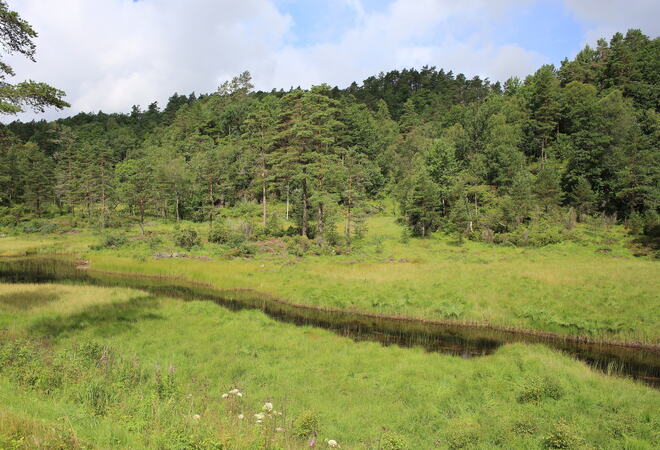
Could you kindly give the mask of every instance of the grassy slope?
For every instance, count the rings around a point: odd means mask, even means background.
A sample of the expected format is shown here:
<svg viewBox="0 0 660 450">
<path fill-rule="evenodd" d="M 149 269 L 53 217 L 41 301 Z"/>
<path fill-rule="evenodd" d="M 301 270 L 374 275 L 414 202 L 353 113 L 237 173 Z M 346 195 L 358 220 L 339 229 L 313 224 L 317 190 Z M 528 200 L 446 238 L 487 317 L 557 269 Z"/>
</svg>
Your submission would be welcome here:
<svg viewBox="0 0 660 450">
<path fill-rule="evenodd" d="M 400 242 L 401 229 L 391 217 L 372 217 L 369 222 L 369 234 L 350 256 L 309 256 L 299 259 L 289 255 L 263 253 L 252 259 L 223 259 L 222 248 L 207 244 L 191 253 L 210 256 L 213 260 L 173 259 L 152 260 L 151 256 L 155 251 L 174 247 L 168 235 L 156 250 L 139 241 L 118 250 L 89 251 L 89 244 L 97 242 L 99 238 L 91 232 L 38 238 L 10 237 L 0 239 L 0 254 L 15 254 L 30 248 L 46 247 L 52 250 L 84 252 L 97 269 L 180 275 L 196 280 L 209 281 L 222 288 L 252 288 L 302 303 L 440 319 L 487 322 L 500 325 L 606 338 L 660 343 L 660 303 L 658 297 L 660 266 L 654 259 L 634 257 L 625 246 L 627 238 L 621 229 L 593 231 L 583 225 L 577 232 L 581 242 L 566 242 L 539 248 L 515 248 L 468 242 L 458 246 L 449 238 L 441 236 L 426 240 L 412 239 L 407 245 Z M 171 232 L 171 225 L 155 224 L 149 228 L 157 233 Z M 204 237 L 207 225 L 195 224 Z"/>
<path fill-rule="evenodd" d="M 250 416 L 267 399 L 283 410 L 289 422 L 308 408 L 321 414 L 320 438 L 335 438 L 347 448 L 376 446 L 384 426 L 405 436 L 412 448 L 429 448 L 436 441 L 440 448 L 465 446 L 517 448 L 536 448 L 547 444 L 550 436 L 602 448 L 651 448 L 660 441 L 660 426 L 654 413 L 660 400 L 659 392 L 627 380 L 606 377 L 571 359 L 540 346 L 506 345 L 493 356 L 470 360 L 413 349 L 383 347 L 374 343 L 356 343 L 323 330 L 277 323 L 255 311 L 230 312 L 213 304 L 150 298 L 138 291 L 52 285 L 0 286 L 0 326 L 13 336 L 50 336 L 53 353 L 93 340 L 112 347 L 128 358 L 135 358 L 147 372 L 173 364 L 180 387 L 173 401 L 188 404 L 186 393 L 193 394 L 188 407 L 158 414 L 167 407 L 154 401 L 151 382 L 125 395 L 107 376 L 99 379 L 118 395 L 103 417 L 93 417 L 85 405 L 85 385 L 65 386 L 48 397 L 36 390 L 26 394 L 16 391 L 15 384 L 0 376 L 0 394 L 3 400 L 0 428 L 6 430 L 2 417 L 28 414 L 28 418 L 68 424 L 69 435 L 102 446 L 173 445 L 168 431 L 184 422 L 186 432 L 196 433 L 195 428 L 206 428 L 230 445 L 250 447 L 255 442 L 245 438 L 259 433 L 249 418 L 239 426 L 228 420 L 220 394 L 237 385 L 246 395 L 240 409 Z M 191 414 L 201 414 L 201 421 L 191 424 Z M 295 446 L 296 440 L 287 438 L 285 446 Z M 145 440 L 136 441 L 136 433 Z M 526 395 L 539 398 L 524 400 Z"/>
</svg>

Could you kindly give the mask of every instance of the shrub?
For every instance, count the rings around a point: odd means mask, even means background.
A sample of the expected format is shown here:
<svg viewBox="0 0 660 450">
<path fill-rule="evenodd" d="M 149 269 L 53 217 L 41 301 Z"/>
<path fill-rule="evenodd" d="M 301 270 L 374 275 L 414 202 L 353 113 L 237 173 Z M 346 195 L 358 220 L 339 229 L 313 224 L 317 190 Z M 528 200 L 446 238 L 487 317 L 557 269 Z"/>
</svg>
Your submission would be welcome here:
<svg viewBox="0 0 660 450">
<path fill-rule="evenodd" d="M 571 230 L 576 226 L 577 222 L 577 214 L 574 208 L 570 207 L 568 211 L 563 218 L 563 220 L 564 226 L 566 230 Z"/>
<path fill-rule="evenodd" d="M 393 432 L 386 432 L 383 437 L 381 443 L 381 450 L 403 450 L 409 447 L 406 439 L 401 435 L 397 433 Z"/>
<path fill-rule="evenodd" d="M 218 223 L 210 230 L 208 238 L 208 242 L 219 244 L 226 244 L 230 241 L 231 235 L 231 230 L 223 223 Z"/>
<path fill-rule="evenodd" d="M 383 236 L 378 235 L 373 238 L 374 248 L 375 246 L 374 250 L 376 254 L 382 254 L 384 250 L 384 242 L 385 240 Z"/>
<path fill-rule="evenodd" d="M 313 435 L 319 432 L 320 422 L 319 415 L 315 412 L 310 410 L 306 410 L 298 417 L 294 420 L 293 427 L 293 431 L 296 436 L 302 439 L 308 438 Z"/>
<path fill-rule="evenodd" d="M 254 225 L 250 222 L 246 220 L 241 220 L 238 225 L 238 229 L 239 231 L 243 236 L 244 240 L 251 240 L 253 237 L 255 233 Z"/>
<path fill-rule="evenodd" d="M 535 424 L 528 418 L 517 421 L 513 424 L 512 429 L 513 433 L 519 436 L 531 435 L 537 432 L 537 428 Z"/>
<path fill-rule="evenodd" d="M 256 249 L 253 245 L 246 242 L 242 242 L 234 246 L 227 251 L 224 255 L 227 257 L 251 257 L 256 253 Z"/>
<path fill-rule="evenodd" d="M 493 230 L 487 228 L 482 230 L 481 235 L 481 240 L 484 242 L 491 244 L 494 242 L 494 235 L 495 237 Z"/>
<path fill-rule="evenodd" d="M 126 235 L 122 233 L 112 233 L 102 237 L 100 243 L 89 247 L 93 250 L 99 250 L 109 248 L 120 248 L 128 243 L 128 239 Z"/>
<path fill-rule="evenodd" d="M 85 341 L 76 347 L 76 354 L 80 360 L 86 363 L 91 364 L 97 364 L 101 359 L 104 353 L 108 353 L 108 349 L 102 345 L 94 341 Z"/>
<path fill-rule="evenodd" d="M 268 218 L 266 227 L 264 231 L 267 236 L 276 237 L 282 237 L 284 234 L 283 226 L 282 225 L 282 221 L 279 215 L 273 212 Z"/>
<path fill-rule="evenodd" d="M 31 216 L 27 208 L 24 205 L 20 204 L 9 207 L 0 207 L 0 226 L 17 226 L 20 220 Z"/>
<path fill-rule="evenodd" d="M 187 250 L 189 250 L 193 247 L 200 245 L 200 239 L 197 232 L 190 228 L 183 228 L 176 233 L 175 238 L 175 244 Z"/>
<path fill-rule="evenodd" d="M 57 232 L 58 227 L 56 224 L 46 221 L 32 220 L 27 222 L 22 225 L 21 230 L 24 233 L 41 233 L 45 234 Z"/>
<path fill-rule="evenodd" d="M 305 236 L 301 236 L 297 235 L 288 240 L 287 245 L 287 249 L 290 254 L 297 256 L 303 256 L 309 251 L 313 244 L 314 243 Z"/>
<path fill-rule="evenodd" d="M 232 208 L 227 211 L 229 216 L 236 217 L 258 217 L 262 212 L 261 206 L 253 202 L 239 202 L 236 206 Z"/>
<path fill-rule="evenodd" d="M 400 242 L 403 244 L 407 244 L 410 242 L 411 234 L 408 228 L 403 228 L 401 233 Z"/>
<path fill-rule="evenodd" d="M 521 391 L 518 396 L 518 401 L 521 403 L 534 402 L 539 402 L 542 400 L 547 398 L 557 400 L 563 396 L 563 390 L 557 383 L 550 379 L 538 377 L 534 377 L 527 380 L 523 386 Z"/>
<path fill-rule="evenodd" d="M 544 445 L 546 448 L 563 449 L 569 449 L 578 447 L 582 444 L 582 440 L 574 426 L 566 423 L 562 418 L 554 427 L 550 434 L 544 439 Z"/>
</svg>

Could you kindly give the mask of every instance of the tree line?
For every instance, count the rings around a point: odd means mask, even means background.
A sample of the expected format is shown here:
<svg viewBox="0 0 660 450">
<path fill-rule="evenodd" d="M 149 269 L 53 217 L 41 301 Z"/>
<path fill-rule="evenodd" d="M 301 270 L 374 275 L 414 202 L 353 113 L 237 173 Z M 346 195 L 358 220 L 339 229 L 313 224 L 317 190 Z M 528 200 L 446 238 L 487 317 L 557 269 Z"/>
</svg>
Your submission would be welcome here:
<svg viewBox="0 0 660 450">
<path fill-rule="evenodd" d="M 657 230 L 660 193 L 660 83 L 660 40 L 630 29 L 582 50 L 573 60 L 564 59 L 559 68 L 546 64 L 525 79 L 511 78 L 502 84 L 428 67 L 384 73 L 343 89 L 324 85 L 286 91 L 255 92 L 247 71 L 206 95 L 172 95 L 163 109 L 155 101 L 145 109 L 135 106 L 129 114 L 84 113 L 50 122 L 14 122 L 0 127 L 0 206 L 4 222 L 18 222 L 28 217 L 64 214 L 82 216 L 103 229 L 122 217 L 135 217 L 142 227 L 148 216 L 213 222 L 222 208 L 245 202 L 260 203 L 263 228 L 276 221 L 270 202 L 286 203 L 285 213 L 302 236 L 321 237 L 334 232 L 341 221 L 347 240 L 358 233 L 372 199 L 394 197 L 403 221 L 413 235 L 424 236 L 438 230 L 449 230 L 491 241 L 524 240 L 534 227 L 547 229 L 567 221 L 581 221 L 598 214 L 613 220 L 632 221 L 645 230 Z"/>
</svg>

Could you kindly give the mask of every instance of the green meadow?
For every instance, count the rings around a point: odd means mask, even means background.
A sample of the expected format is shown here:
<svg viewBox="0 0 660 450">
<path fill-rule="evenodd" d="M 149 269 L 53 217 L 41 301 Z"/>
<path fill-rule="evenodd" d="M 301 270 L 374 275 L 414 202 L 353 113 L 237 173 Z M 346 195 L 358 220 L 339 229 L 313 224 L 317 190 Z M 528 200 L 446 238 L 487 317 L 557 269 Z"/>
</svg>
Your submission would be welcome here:
<svg viewBox="0 0 660 450">
<path fill-rule="evenodd" d="M 53 284 L 0 285 L 0 326 L 3 330 L 0 351 L 0 393 L 3 399 L 0 417 L 0 447 L 14 448 L 304 448 L 315 434 L 318 447 L 328 448 L 326 441 L 333 439 L 346 448 L 654 448 L 660 440 L 660 427 L 656 413 L 660 394 L 646 385 L 597 372 L 569 357 L 540 346 L 508 345 L 489 356 L 469 359 L 408 348 L 353 341 L 324 330 L 279 323 L 256 311 L 233 312 L 209 302 L 188 302 L 151 296 L 137 290 Z M 255 417 L 267 401 L 281 414 L 267 415 L 259 425 Z M 221 398 L 234 387 L 244 396 Z"/>
</svg>

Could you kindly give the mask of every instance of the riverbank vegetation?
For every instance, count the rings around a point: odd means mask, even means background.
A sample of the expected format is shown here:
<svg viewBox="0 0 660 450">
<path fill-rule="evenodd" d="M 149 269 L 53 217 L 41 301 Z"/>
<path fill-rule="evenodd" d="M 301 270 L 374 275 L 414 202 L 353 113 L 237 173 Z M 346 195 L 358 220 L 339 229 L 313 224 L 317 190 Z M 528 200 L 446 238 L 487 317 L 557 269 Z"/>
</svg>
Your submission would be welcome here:
<svg viewBox="0 0 660 450">
<path fill-rule="evenodd" d="M 657 289 L 658 267 L 654 257 L 639 255 L 640 249 L 622 227 L 577 226 L 574 240 L 541 247 L 508 247 L 466 240 L 461 243 L 452 235 L 437 234 L 426 239 L 401 237 L 405 228 L 391 216 L 372 216 L 365 221 L 368 230 L 344 255 L 294 236 L 260 240 L 242 237 L 237 244 L 207 242 L 210 234 L 205 224 L 186 223 L 180 227 L 196 232 L 199 242 L 188 248 L 178 246 L 179 231 L 167 222 L 155 222 L 149 226 L 150 233 L 142 237 L 139 227 L 105 233 L 88 231 L 27 235 L 20 233 L 0 238 L 0 254 L 51 253 L 75 253 L 99 270 L 178 276 L 195 281 L 207 282 L 224 289 L 252 289 L 297 303 L 386 314 L 399 314 L 428 319 L 472 322 L 613 340 L 659 344 Z M 227 220 L 232 233 L 239 233 L 243 219 Z M 259 221 L 258 211 L 252 219 Z"/>
</svg>

